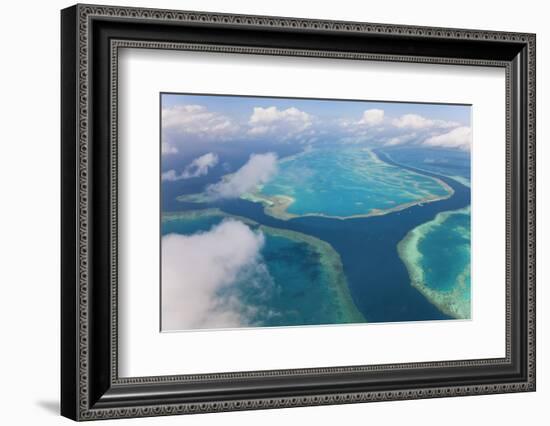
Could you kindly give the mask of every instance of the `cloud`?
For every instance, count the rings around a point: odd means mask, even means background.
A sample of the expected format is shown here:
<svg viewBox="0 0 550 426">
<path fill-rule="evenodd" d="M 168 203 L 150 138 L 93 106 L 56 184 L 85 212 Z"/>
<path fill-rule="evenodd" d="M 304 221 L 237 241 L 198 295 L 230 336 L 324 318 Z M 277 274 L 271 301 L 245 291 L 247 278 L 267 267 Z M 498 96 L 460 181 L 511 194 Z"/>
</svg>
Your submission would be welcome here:
<svg viewBox="0 0 550 426">
<path fill-rule="evenodd" d="M 219 140 L 224 140 L 235 134 L 239 130 L 239 126 L 230 118 L 220 113 L 209 111 L 206 107 L 199 105 L 177 105 L 168 107 L 162 109 L 162 125 L 163 133 L 167 133 L 179 136 L 185 136 L 192 137 L 194 141 L 198 139 Z"/>
<path fill-rule="evenodd" d="M 176 171 L 172 169 L 167 171 L 163 173 L 161 177 L 163 181 L 174 181 L 202 176 L 206 175 L 211 167 L 216 166 L 219 160 L 217 154 L 210 152 L 194 159 L 189 165 L 187 165 L 182 173 L 178 175 Z"/>
<path fill-rule="evenodd" d="M 358 123 L 359 125 L 374 126 L 381 124 L 384 120 L 384 110 L 378 109 L 370 109 L 364 111 L 362 116 Z"/>
<path fill-rule="evenodd" d="M 250 155 L 249 160 L 238 170 L 234 173 L 225 177 L 222 181 L 208 186 L 206 192 L 209 199 L 222 199 L 237 198 L 244 194 L 253 190 L 258 185 L 266 183 L 274 176 L 277 171 L 277 155 L 273 153 L 267 153 L 263 154 L 254 154 Z"/>
<path fill-rule="evenodd" d="M 235 327 L 248 325 L 251 317 L 256 311 L 255 307 L 246 305 L 232 290 L 236 281 L 245 274 L 248 278 L 267 273 L 261 258 L 260 253 L 265 241 L 262 233 L 253 231 L 240 221 L 228 219 L 207 231 L 188 236 L 175 234 L 165 235 L 162 240 L 162 330 L 179 330 L 203 328 Z"/>
<path fill-rule="evenodd" d="M 250 127 L 248 131 L 249 135 L 253 136 L 276 135 L 284 139 L 303 132 L 312 126 L 313 116 L 294 107 L 281 110 L 274 106 L 265 108 L 261 107 L 254 107 L 248 123 Z"/>
<path fill-rule="evenodd" d="M 385 120 L 385 111 L 381 109 L 368 109 L 363 111 L 361 118 L 357 119 L 342 118 L 336 121 L 340 129 L 350 136 L 340 137 L 340 140 L 345 143 L 360 143 L 367 142 L 373 139 L 379 132 L 385 130 L 381 126 Z"/>
<path fill-rule="evenodd" d="M 410 134 L 402 134 L 404 135 L 395 136 L 389 139 L 384 145 L 387 146 L 394 146 L 404 144 L 410 142 L 418 137 L 416 133 L 412 133 Z"/>
<path fill-rule="evenodd" d="M 405 114 L 392 120 L 392 124 L 396 127 L 402 129 L 418 129 L 441 128 L 449 128 L 458 126 L 458 123 L 449 121 L 429 119 L 417 114 Z"/>
<path fill-rule="evenodd" d="M 465 150 L 470 150 L 471 146 L 472 135 L 472 131 L 470 127 L 458 127 L 446 133 L 430 137 L 423 142 L 424 145 L 443 147 L 452 148 L 457 148 Z"/>
<path fill-rule="evenodd" d="M 385 114 L 384 110 L 380 109 L 370 109 L 364 110 L 360 119 L 356 119 L 342 118 L 337 121 L 340 127 L 349 131 L 364 131 L 366 128 L 378 126 L 384 122 Z"/>
<path fill-rule="evenodd" d="M 165 155 L 174 154 L 178 153 L 178 149 L 174 146 L 166 142 L 162 142 L 161 147 L 161 151 L 162 155 Z"/>
</svg>

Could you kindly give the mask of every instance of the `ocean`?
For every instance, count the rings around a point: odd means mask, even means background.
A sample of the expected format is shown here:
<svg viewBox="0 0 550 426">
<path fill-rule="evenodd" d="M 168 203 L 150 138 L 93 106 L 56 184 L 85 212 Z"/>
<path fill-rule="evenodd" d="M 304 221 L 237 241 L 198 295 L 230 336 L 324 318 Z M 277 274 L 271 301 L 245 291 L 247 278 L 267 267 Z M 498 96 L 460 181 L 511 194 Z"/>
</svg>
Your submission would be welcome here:
<svg viewBox="0 0 550 426">
<path fill-rule="evenodd" d="M 339 255 L 351 299 L 366 322 L 380 322 L 440 320 L 454 318 L 440 309 L 411 284 L 409 273 L 398 252 L 397 246 L 411 230 L 434 219 L 438 213 L 462 209 L 470 205 L 470 188 L 441 173 L 446 165 L 434 170 L 433 162 L 423 163 L 427 167 L 417 168 L 413 160 L 407 165 L 402 162 L 396 163 L 396 151 L 390 151 L 391 158 L 385 150 L 377 149 L 375 153 L 384 162 L 424 176 L 440 179 L 455 192 L 448 198 L 420 204 L 386 214 L 345 219 L 316 216 L 305 216 L 282 220 L 266 214 L 262 204 L 242 199 L 226 200 L 201 204 L 175 201 L 175 195 L 195 192 L 206 184 L 218 180 L 219 176 L 213 175 L 200 178 L 193 183 L 175 184 L 163 190 L 163 213 L 208 208 L 217 208 L 229 215 L 244 217 L 259 225 L 305 234 L 328 243 Z M 301 312 L 296 317 L 288 316 L 286 320 L 257 321 L 263 325 L 298 325 L 346 322 L 342 320 L 344 316 L 333 313 L 315 316 L 331 305 L 325 299 L 330 296 L 327 285 L 315 286 L 322 281 L 323 270 L 315 265 L 315 256 L 306 244 L 293 242 L 280 237 L 270 237 L 264 258 L 275 281 L 288 283 L 288 291 L 276 298 L 269 299 L 276 310 Z M 163 223 L 163 235 L 170 232 L 187 233 L 184 224 L 179 230 Z M 428 265 L 430 253 L 437 256 L 437 245 L 425 253 Z M 444 237 L 439 235 L 439 244 L 444 244 Z"/>
</svg>

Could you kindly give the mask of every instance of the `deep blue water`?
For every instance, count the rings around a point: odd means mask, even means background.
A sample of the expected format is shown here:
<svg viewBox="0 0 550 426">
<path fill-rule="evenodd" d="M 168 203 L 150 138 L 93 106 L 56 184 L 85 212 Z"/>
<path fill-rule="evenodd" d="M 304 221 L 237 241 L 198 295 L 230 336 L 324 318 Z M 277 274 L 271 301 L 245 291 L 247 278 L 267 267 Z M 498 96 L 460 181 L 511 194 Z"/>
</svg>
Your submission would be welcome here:
<svg viewBox="0 0 550 426">
<path fill-rule="evenodd" d="M 392 148 L 383 148 L 387 155 L 402 166 L 409 166 L 448 176 L 460 176 L 469 180 L 471 172 L 471 157 L 469 152 L 453 149 L 427 148 L 417 149 L 419 148 L 404 147 Z"/>
<path fill-rule="evenodd" d="M 470 204 L 470 189 L 452 179 L 393 162 L 384 152 L 377 150 L 377 154 L 382 160 L 428 176 L 439 177 L 455 190 L 454 194 L 448 199 L 411 207 L 401 211 L 379 216 L 342 220 L 319 217 L 301 217 L 285 221 L 276 219 L 265 214 L 261 204 L 239 199 L 207 204 L 185 203 L 164 199 L 165 210 L 183 210 L 210 207 L 218 207 L 227 213 L 247 217 L 259 223 L 269 226 L 293 230 L 311 235 L 330 243 L 340 254 L 352 297 L 357 307 L 369 322 L 383 322 L 449 319 L 410 285 L 408 273 L 397 252 L 397 244 L 411 229 L 434 218 L 437 213 L 462 208 Z"/>
</svg>

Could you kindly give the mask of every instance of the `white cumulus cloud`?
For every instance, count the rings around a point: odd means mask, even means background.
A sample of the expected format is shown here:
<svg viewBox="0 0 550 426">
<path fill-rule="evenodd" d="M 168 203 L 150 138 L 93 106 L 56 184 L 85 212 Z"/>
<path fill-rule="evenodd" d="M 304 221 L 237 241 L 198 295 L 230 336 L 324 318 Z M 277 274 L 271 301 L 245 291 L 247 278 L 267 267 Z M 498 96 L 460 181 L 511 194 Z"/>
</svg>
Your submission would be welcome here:
<svg viewBox="0 0 550 426">
<path fill-rule="evenodd" d="M 353 143 L 365 142 L 372 139 L 378 133 L 384 129 L 381 127 L 384 123 L 385 117 L 385 111 L 381 109 L 373 109 L 364 110 L 360 118 L 358 119 L 342 118 L 337 121 L 338 127 L 350 136 L 348 137 L 341 138 L 342 141 Z"/>
<path fill-rule="evenodd" d="M 163 132 L 182 136 L 194 137 L 192 139 L 224 140 L 235 134 L 239 130 L 239 126 L 230 118 L 220 113 L 209 111 L 206 107 L 199 105 L 177 105 L 168 107 L 162 109 L 162 126 Z"/>
<path fill-rule="evenodd" d="M 206 175 L 211 167 L 216 166 L 219 160 L 217 154 L 210 152 L 194 159 L 190 164 L 186 166 L 182 173 L 178 174 L 175 170 L 172 169 L 167 171 L 162 174 L 162 180 L 169 181 L 174 181 L 202 176 Z"/>
<path fill-rule="evenodd" d="M 188 236 L 175 234 L 166 235 L 162 239 L 162 330 L 181 330 L 203 328 L 227 328 L 248 325 L 250 312 L 254 312 L 254 307 L 244 305 L 238 297 L 232 296 L 231 287 L 242 273 L 262 267 L 260 252 L 264 244 L 264 235 L 260 232 L 255 232 L 240 221 L 227 219 L 209 231 Z"/>
<path fill-rule="evenodd" d="M 225 177 L 222 181 L 208 186 L 206 191 L 209 198 L 214 199 L 237 198 L 244 194 L 253 190 L 258 185 L 266 183 L 274 176 L 277 171 L 277 155 L 271 152 L 263 154 L 252 154 L 247 162 L 238 170 L 234 173 Z"/>
<path fill-rule="evenodd" d="M 457 148 L 465 150 L 470 150 L 471 146 L 472 136 L 472 131 L 470 127 L 466 127 L 458 127 L 446 133 L 430 137 L 423 142 L 424 145 L 443 147 L 452 148 Z"/>
<path fill-rule="evenodd" d="M 397 136 L 395 136 L 389 139 L 384 145 L 389 146 L 394 146 L 404 144 L 410 142 L 416 138 L 418 134 L 414 133 L 410 133 L 412 134 L 405 134 Z"/>
<path fill-rule="evenodd" d="M 261 107 L 254 107 L 248 123 L 250 127 L 248 133 L 250 136 L 276 135 L 284 139 L 303 132 L 312 126 L 313 118 L 310 114 L 293 107 L 282 110 L 274 106 L 265 108 Z"/>
<path fill-rule="evenodd" d="M 162 142 L 161 147 L 161 151 L 162 155 L 165 155 L 174 154 L 178 153 L 178 149 L 174 146 L 166 142 Z"/>
<path fill-rule="evenodd" d="M 370 109 L 364 111 L 362 116 L 358 123 L 359 125 L 374 126 L 381 124 L 384 120 L 384 110 L 380 109 Z"/>
<path fill-rule="evenodd" d="M 392 124 L 397 128 L 416 129 L 443 128 L 449 128 L 456 127 L 458 123 L 449 121 L 439 120 L 435 120 L 427 118 L 417 114 L 405 114 L 401 116 L 392 120 Z"/>
</svg>

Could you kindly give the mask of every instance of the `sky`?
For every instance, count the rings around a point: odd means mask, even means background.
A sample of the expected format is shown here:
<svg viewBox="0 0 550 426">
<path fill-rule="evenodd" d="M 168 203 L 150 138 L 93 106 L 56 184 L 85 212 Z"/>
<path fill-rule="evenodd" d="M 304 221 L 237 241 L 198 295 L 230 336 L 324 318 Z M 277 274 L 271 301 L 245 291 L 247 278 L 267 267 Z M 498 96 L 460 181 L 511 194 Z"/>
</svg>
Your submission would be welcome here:
<svg viewBox="0 0 550 426">
<path fill-rule="evenodd" d="M 466 105 L 442 104 L 429 104 L 361 101 L 305 99 L 241 96 L 194 95 L 174 94 L 164 93 L 162 97 L 162 106 L 166 108 L 178 105 L 187 104 L 203 105 L 210 111 L 222 114 L 229 114 L 236 118 L 243 120 L 247 119 L 254 107 L 259 106 L 264 108 L 274 106 L 283 109 L 294 107 L 319 117 L 359 117 L 365 109 L 383 109 L 388 115 L 399 116 L 406 114 L 414 113 L 436 119 L 448 121 L 457 121 L 467 125 L 470 120 L 470 107 Z"/>
<path fill-rule="evenodd" d="M 471 105 L 429 104 L 339 100 L 331 100 L 213 95 L 171 94 L 163 93 L 161 97 L 162 119 L 162 155 L 176 154 L 190 144 L 241 141 L 263 141 L 312 145 L 316 143 L 358 143 L 377 146 L 418 145 L 456 149 L 470 150 L 472 136 L 470 124 Z"/>
</svg>

